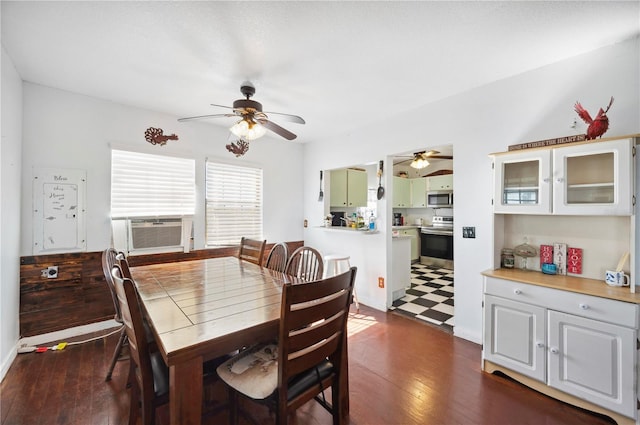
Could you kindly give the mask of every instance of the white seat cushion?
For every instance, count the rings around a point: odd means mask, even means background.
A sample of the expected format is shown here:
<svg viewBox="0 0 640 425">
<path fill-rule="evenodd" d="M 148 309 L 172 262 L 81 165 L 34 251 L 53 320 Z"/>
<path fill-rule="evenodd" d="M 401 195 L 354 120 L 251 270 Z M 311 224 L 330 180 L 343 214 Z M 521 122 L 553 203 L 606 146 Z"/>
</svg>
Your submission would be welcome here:
<svg viewBox="0 0 640 425">
<path fill-rule="evenodd" d="M 217 368 L 217 372 L 221 379 L 228 385 L 249 397 L 258 400 L 264 399 L 271 395 L 277 389 L 278 373 L 277 352 L 278 346 L 275 344 L 263 344 L 244 351 L 223 363 Z"/>
</svg>

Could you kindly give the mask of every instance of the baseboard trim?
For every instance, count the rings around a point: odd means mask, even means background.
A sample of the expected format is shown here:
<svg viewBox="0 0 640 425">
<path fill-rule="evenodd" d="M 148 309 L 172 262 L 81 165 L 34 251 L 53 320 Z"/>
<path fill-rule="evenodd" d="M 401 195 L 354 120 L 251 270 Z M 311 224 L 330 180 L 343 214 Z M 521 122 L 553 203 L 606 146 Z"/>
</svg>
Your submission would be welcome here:
<svg viewBox="0 0 640 425">
<path fill-rule="evenodd" d="M 454 336 L 464 339 L 482 346 L 482 335 L 459 326 L 454 325 L 453 332 Z"/>
<path fill-rule="evenodd" d="M 4 379 L 7 373 L 13 362 L 17 356 L 17 349 L 19 345 L 16 343 L 13 348 L 9 351 L 7 356 L 4 360 L 1 366 L 0 371 L 0 381 L 1 383 Z"/>
<path fill-rule="evenodd" d="M 114 320 L 108 320 L 75 327 L 53 332 L 32 336 L 21 338 L 16 346 L 16 349 L 22 346 L 36 346 L 51 343 L 63 342 L 67 339 L 105 330 L 112 328 L 122 326 Z"/>
</svg>

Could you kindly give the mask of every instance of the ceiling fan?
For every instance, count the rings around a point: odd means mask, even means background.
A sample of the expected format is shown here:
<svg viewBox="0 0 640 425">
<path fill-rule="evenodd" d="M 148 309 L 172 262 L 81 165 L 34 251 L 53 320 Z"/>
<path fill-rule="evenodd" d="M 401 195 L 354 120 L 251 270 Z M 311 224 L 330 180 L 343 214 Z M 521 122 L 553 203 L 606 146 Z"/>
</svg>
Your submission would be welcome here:
<svg viewBox="0 0 640 425">
<path fill-rule="evenodd" d="M 288 140 L 293 140 L 298 136 L 268 119 L 268 115 L 277 115 L 283 119 L 292 122 L 300 124 L 305 124 L 304 119 L 295 115 L 273 112 L 263 112 L 261 103 L 250 99 L 255 93 L 255 88 L 252 83 L 246 81 L 241 84 L 240 91 L 246 98 L 234 101 L 231 107 L 223 105 L 211 104 L 213 106 L 225 108 L 234 110 L 230 113 L 220 114 L 213 114 L 181 118 L 177 120 L 181 122 L 206 118 L 229 117 L 234 117 L 241 118 L 229 129 L 233 134 L 244 140 L 254 140 L 264 135 L 267 129 Z"/>
<path fill-rule="evenodd" d="M 393 164 L 396 165 L 406 162 L 411 161 L 410 166 L 414 168 L 420 169 L 426 167 L 429 163 L 429 159 L 453 159 L 453 156 L 445 155 L 438 155 L 440 152 L 436 150 L 431 150 L 429 151 L 425 151 L 415 152 L 409 159 L 403 160 Z"/>
</svg>

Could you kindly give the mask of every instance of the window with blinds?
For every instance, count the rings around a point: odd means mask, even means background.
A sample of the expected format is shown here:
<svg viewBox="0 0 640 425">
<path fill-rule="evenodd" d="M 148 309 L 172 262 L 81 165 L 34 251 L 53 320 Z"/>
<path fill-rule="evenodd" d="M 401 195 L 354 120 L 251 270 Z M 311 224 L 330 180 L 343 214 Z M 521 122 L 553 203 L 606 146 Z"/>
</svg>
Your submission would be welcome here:
<svg viewBox="0 0 640 425">
<path fill-rule="evenodd" d="M 262 200 L 263 170 L 257 168 L 237 166 L 206 161 L 206 245 L 214 246 L 238 244 L 242 236 L 253 239 L 263 239 Z"/>
<path fill-rule="evenodd" d="M 195 210 L 195 160 L 182 158 L 118 150 L 112 150 L 111 187 L 111 218 L 170 216 L 178 216 L 193 215 Z"/>
</svg>

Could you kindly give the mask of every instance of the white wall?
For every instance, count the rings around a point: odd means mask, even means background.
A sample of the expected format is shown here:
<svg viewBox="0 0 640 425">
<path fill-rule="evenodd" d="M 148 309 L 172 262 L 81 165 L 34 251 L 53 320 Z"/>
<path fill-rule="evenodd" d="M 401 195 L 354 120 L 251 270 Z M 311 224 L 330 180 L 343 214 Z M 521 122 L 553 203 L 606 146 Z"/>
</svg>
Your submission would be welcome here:
<svg viewBox="0 0 640 425">
<path fill-rule="evenodd" d="M 353 264 L 359 267 L 357 285 L 359 298 L 362 303 L 381 309 L 387 306 L 387 290 L 378 288 L 377 278 L 389 276 L 391 242 L 391 172 L 386 172 L 383 179 L 387 194 L 378 204 L 380 234 L 337 236 L 318 227 L 325 212 L 323 204 L 318 201 L 318 171 L 374 162 L 384 158 L 387 171 L 391 154 L 447 144 L 454 146 L 455 228 L 456 335 L 478 342 L 481 338 L 481 272 L 492 265 L 491 163 L 487 154 L 506 150 L 510 144 L 574 134 L 569 124 L 574 118 L 573 105 L 577 99 L 593 113 L 613 95 L 616 99 L 609 113 L 611 124 L 607 137 L 640 132 L 640 39 L 632 40 L 470 91 L 423 107 L 322 142 L 305 146 L 267 137 L 253 143 L 248 154 L 238 160 L 224 150 L 228 133 L 225 129 L 202 123 L 177 124 L 175 117 L 27 83 L 23 85 L 21 106 L 19 77 L 2 51 L 2 184 L 0 291 L 1 324 L 0 351 L 3 368 L 10 363 L 10 354 L 17 341 L 19 256 L 31 254 L 32 233 L 31 214 L 33 166 L 87 169 L 87 251 L 100 251 L 109 245 L 110 146 L 191 156 L 198 159 L 198 175 L 202 176 L 204 157 L 263 166 L 265 179 L 265 237 L 270 241 L 302 239 L 325 252 L 339 251 L 351 254 Z M 163 147 L 149 145 L 144 139 L 144 130 L 150 126 L 163 128 L 166 133 L 178 133 L 180 140 Z M 202 187 L 198 187 L 200 209 L 196 218 L 196 248 L 202 245 Z M 461 239 L 461 226 L 476 226 L 476 239 Z M 22 113 L 22 162 L 20 158 L 20 127 L 19 122 Z M 303 219 L 308 219 L 311 226 L 303 231 Z M 20 225 L 20 245 L 14 230 Z M 20 195 L 22 190 L 21 213 L 17 211 Z M 21 186 L 14 185 L 21 173 Z M 416 129 L 406 124 L 414 120 Z M 584 133 L 584 125 L 579 124 L 578 130 Z"/>
<path fill-rule="evenodd" d="M 113 103 L 21 81 L 3 48 L 2 55 L 2 182 L 0 195 L 2 200 L 0 248 L 2 255 L 0 274 L 0 361 L 2 377 L 14 359 L 19 335 L 19 272 L 20 256 L 32 255 L 32 189 L 33 167 L 42 167 L 82 169 L 87 170 L 87 251 L 100 251 L 111 245 L 110 208 L 110 149 L 115 147 L 159 154 L 163 153 L 196 158 L 198 207 L 194 221 L 196 249 L 204 246 L 204 163 L 206 158 L 244 165 L 253 165 L 263 168 L 264 184 L 264 237 L 270 242 L 303 240 L 303 205 L 302 162 L 302 144 L 266 136 L 252 143 L 248 153 L 238 159 L 224 149 L 228 141 L 228 131 L 223 127 L 202 123 L 178 123 L 176 117 Z M 144 131 L 149 127 L 161 127 L 166 134 L 176 133 L 181 140 L 168 142 L 166 146 L 152 146 L 144 140 Z"/>
<path fill-rule="evenodd" d="M 20 237 L 19 233 L 20 213 L 20 190 L 22 131 L 22 82 L 10 58 L 2 47 L 1 66 L 1 106 L 0 183 L 0 198 L 1 202 L 0 215 L 0 380 L 3 379 L 16 354 L 16 346 L 19 336 L 19 267 L 20 263 L 19 254 Z"/>
<path fill-rule="evenodd" d="M 266 136 L 251 143 L 248 153 L 239 159 L 225 149 L 225 145 L 230 142 L 226 128 L 201 122 L 178 123 L 176 117 L 123 105 L 29 83 L 24 83 L 24 116 L 22 188 L 23 193 L 20 255 L 32 255 L 32 183 L 34 167 L 82 169 L 87 170 L 87 251 L 101 251 L 111 244 L 110 217 L 110 152 L 112 147 L 161 154 L 185 156 L 196 159 L 197 209 L 194 224 L 196 249 L 204 247 L 204 162 L 206 158 L 244 165 L 253 165 L 263 168 L 264 184 L 264 236 L 269 242 L 303 240 L 302 179 L 290 177 L 302 175 L 302 144 Z M 177 133 L 179 141 L 170 141 L 164 146 L 148 144 L 144 138 L 144 132 L 149 127 L 161 127 L 165 134 Z"/>
<path fill-rule="evenodd" d="M 504 151 L 512 144 L 570 135 L 585 132 L 585 126 L 581 121 L 575 131 L 568 126 L 576 116 L 572 106 L 578 100 L 594 115 L 599 107 L 606 107 L 610 97 L 614 95 L 615 101 L 609 112 L 610 126 L 607 137 L 640 133 L 640 38 L 605 48 L 442 100 L 369 127 L 355 130 L 319 144 L 309 146 L 305 151 L 305 217 L 314 222 L 323 214 L 313 188 L 317 183 L 317 171 L 380 160 L 390 154 L 452 143 L 454 152 L 454 186 L 456 193 L 454 248 L 455 272 L 455 335 L 480 343 L 482 332 L 482 271 L 492 267 L 492 177 L 490 153 Z M 355 251 L 351 263 L 359 267 L 357 285 L 360 302 L 376 307 L 386 305 L 387 291 L 377 289 L 377 276 L 388 276 L 390 268 L 390 219 L 381 219 L 380 227 L 385 234 L 366 239 L 366 248 L 364 238 L 345 240 L 332 238 L 329 232 L 311 227 L 305 231 L 305 241 L 323 250 Z M 380 206 L 390 218 L 391 209 L 386 200 L 392 198 L 390 173 L 386 173 L 383 183 L 388 191 Z M 463 239 L 461 233 L 462 226 L 476 226 L 476 239 Z M 415 128 L 410 128 L 409 122 L 415 122 Z M 416 134 L 426 134 L 417 139 Z"/>
</svg>

